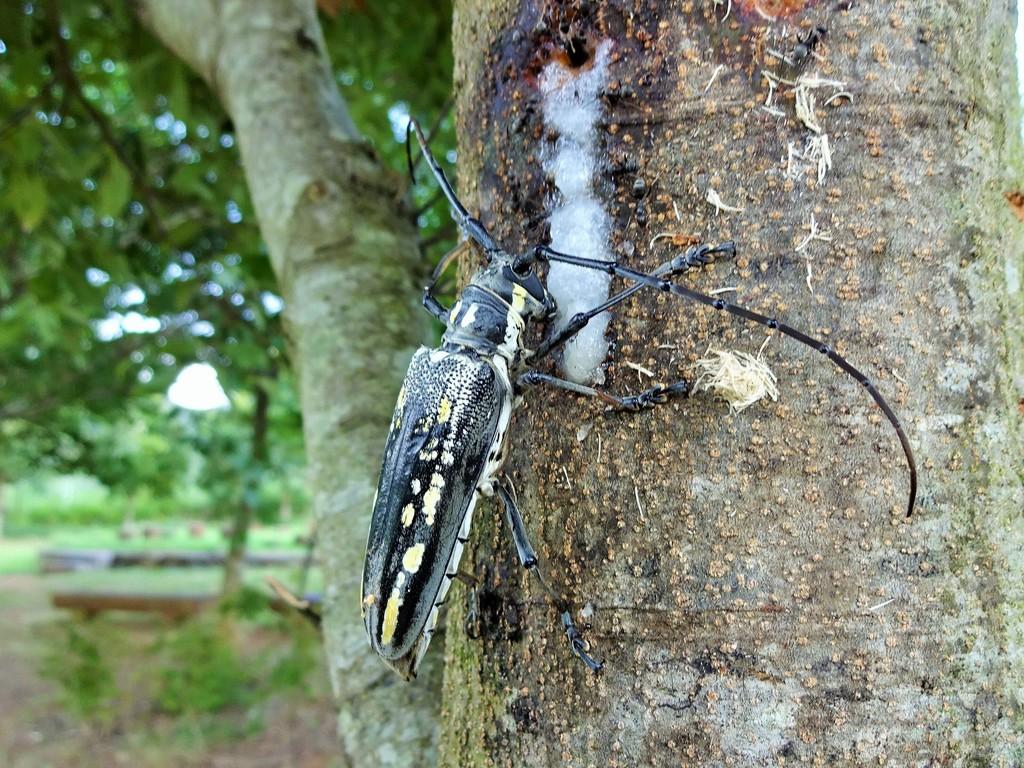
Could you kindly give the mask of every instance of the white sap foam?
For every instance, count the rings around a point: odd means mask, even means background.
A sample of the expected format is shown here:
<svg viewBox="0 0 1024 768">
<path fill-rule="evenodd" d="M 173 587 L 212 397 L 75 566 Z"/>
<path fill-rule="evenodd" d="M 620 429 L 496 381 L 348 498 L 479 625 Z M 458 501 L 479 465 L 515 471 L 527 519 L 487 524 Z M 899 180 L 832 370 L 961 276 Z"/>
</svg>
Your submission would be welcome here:
<svg viewBox="0 0 1024 768">
<path fill-rule="evenodd" d="M 608 243 L 611 221 L 595 194 L 594 184 L 601 165 L 598 153 L 596 126 L 601 116 L 600 91 L 606 81 L 611 42 L 606 40 L 599 45 L 590 69 L 578 74 L 556 62 L 547 65 L 541 75 L 540 86 L 544 95 L 543 114 L 546 127 L 560 134 L 552 150 L 542 152 L 544 169 L 552 177 L 561 199 L 550 215 L 551 247 L 556 250 L 591 259 L 612 260 Z M 607 298 L 611 277 L 603 272 L 562 264 L 552 264 L 546 285 L 559 306 L 554 328 L 561 328 L 574 315 L 598 305 Z M 564 349 L 562 370 L 570 380 L 583 383 L 599 382 L 604 379 L 600 367 L 607 354 L 608 344 L 605 338 L 609 315 L 604 314 L 592 320 Z"/>
</svg>

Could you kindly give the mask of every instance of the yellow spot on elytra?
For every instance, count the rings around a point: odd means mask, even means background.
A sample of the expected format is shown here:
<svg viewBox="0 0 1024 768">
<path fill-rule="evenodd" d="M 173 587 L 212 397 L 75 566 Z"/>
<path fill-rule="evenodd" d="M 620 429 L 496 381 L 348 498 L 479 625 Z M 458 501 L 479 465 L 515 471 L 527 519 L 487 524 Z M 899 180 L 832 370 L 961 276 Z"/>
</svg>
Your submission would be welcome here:
<svg viewBox="0 0 1024 768">
<path fill-rule="evenodd" d="M 411 482 L 411 487 L 413 494 L 419 494 L 421 487 L 421 483 L 419 479 L 415 478 Z"/>
<path fill-rule="evenodd" d="M 443 477 L 438 473 L 434 473 L 431 479 L 430 486 L 424 494 L 423 502 L 426 524 L 429 526 L 433 525 L 438 505 L 441 499 L 441 490 L 445 484 Z"/>
<path fill-rule="evenodd" d="M 410 503 L 403 507 L 401 520 L 404 527 L 409 527 L 413 521 L 415 512 L 412 504 Z"/>
<path fill-rule="evenodd" d="M 417 572 L 422 562 L 425 549 L 425 543 L 418 543 L 407 549 L 403 557 L 403 568 L 413 574 Z"/>
<path fill-rule="evenodd" d="M 447 422 L 451 416 L 452 408 L 451 402 L 446 398 L 442 398 L 440 402 L 438 416 L 438 423 L 442 424 Z"/>
<path fill-rule="evenodd" d="M 403 603 L 398 588 L 392 591 L 385 608 L 381 637 L 381 645 L 389 644 L 393 639 L 397 626 L 398 613 L 399 609 Z"/>
<path fill-rule="evenodd" d="M 373 605 L 376 601 L 376 596 L 371 593 L 366 595 L 366 596 L 363 600 L 363 604 L 365 607 L 369 607 Z"/>
<path fill-rule="evenodd" d="M 441 460 L 445 465 L 449 466 L 454 463 L 454 456 L 451 452 L 446 450 L 441 454 Z"/>
<path fill-rule="evenodd" d="M 407 395 L 405 386 L 403 385 L 399 393 L 397 407 L 400 408 L 404 407 L 406 400 Z"/>
</svg>

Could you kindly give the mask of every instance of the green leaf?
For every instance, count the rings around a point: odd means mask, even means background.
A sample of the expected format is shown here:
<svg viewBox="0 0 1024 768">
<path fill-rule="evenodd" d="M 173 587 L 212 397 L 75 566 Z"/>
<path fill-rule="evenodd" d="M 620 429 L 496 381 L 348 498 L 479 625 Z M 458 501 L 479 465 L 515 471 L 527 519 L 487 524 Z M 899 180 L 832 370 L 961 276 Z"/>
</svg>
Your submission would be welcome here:
<svg viewBox="0 0 1024 768">
<path fill-rule="evenodd" d="M 31 176 L 23 174 L 12 175 L 8 186 L 7 195 L 8 201 L 19 220 L 24 231 L 29 232 L 35 229 L 47 211 L 48 203 L 48 196 L 45 184 L 40 176 Z"/>
<path fill-rule="evenodd" d="M 132 189 L 130 173 L 120 161 L 112 160 L 98 187 L 99 199 L 95 210 L 100 217 L 107 216 L 115 217 L 120 214 L 130 198 Z"/>
</svg>

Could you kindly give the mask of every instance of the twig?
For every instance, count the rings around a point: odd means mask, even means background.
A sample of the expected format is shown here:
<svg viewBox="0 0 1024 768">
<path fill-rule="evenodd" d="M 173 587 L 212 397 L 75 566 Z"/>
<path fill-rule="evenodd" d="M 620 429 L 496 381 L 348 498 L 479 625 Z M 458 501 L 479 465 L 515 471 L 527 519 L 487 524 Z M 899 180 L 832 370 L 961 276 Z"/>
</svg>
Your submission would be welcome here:
<svg viewBox="0 0 1024 768">
<path fill-rule="evenodd" d="M 55 45 L 56 55 L 55 69 L 57 76 L 69 94 L 78 101 L 91 120 L 98 128 L 102 138 L 114 154 L 116 158 L 129 172 L 133 185 L 148 204 L 158 231 L 162 234 L 166 231 L 160 219 L 158 200 L 142 169 L 136 166 L 117 137 L 109 121 L 85 96 L 81 89 L 81 85 L 70 63 L 71 57 L 66 41 L 61 33 L 60 9 L 58 0 L 48 0 L 47 15 Z"/>
<path fill-rule="evenodd" d="M 5 138 L 9 133 L 13 132 L 24 119 L 31 114 L 36 106 L 45 98 L 51 95 L 52 88 L 55 83 L 55 78 L 51 78 L 41 89 L 40 92 L 33 97 L 21 107 L 12 113 L 6 122 L 0 128 L 0 139 Z"/>
<path fill-rule="evenodd" d="M 795 90 L 795 109 L 797 118 L 810 130 L 816 133 L 821 133 L 821 128 L 814 113 L 815 99 L 813 92 L 809 88 L 799 85 Z"/>
<path fill-rule="evenodd" d="M 798 253 L 804 250 L 812 241 L 817 240 L 827 242 L 831 242 L 832 238 L 830 234 L 819 231 L 817 225 L 813 212 L 810 215 L 810 219 L 808 227 L 809 231 L 808 235 L 796 246 L 795 251 Z M 810 257 L 805 255 L 806 265 L 806 282 L 809 292 L 813 293 L 812 282 L 811 262 Z"/>
<path fill-rule="evenodd" d="M 811 212 L 808 226 L 809 232 L 795 249 L 796 252 L 799 252 L 806 248 L 813 240 L 818 240 L 827 242 L 831 242 L 832 238 L 827 232 L 819 231 L 813 212 Z"/>
<path fill-rule="evenodd" d="M 795 62 L 788 56 L 774 49 L 766 49 L 765 52 L 768 55 L 778 59 L 784 62 L 791 67 L 795 66 Z"/>
<path fill-rule="evenodd" d="M 843 90 L 839 90 L 831 95 L 830 97 L 823 102 L 823 106 L 829 106 L 834 101 L 840 98 L 846 98 L 852 102 L 853 100 L 853 95 L 849 91 Z"/>
<path fill-rule="evenodd" d="M 729 205 L 723 202 L 716 190 L 709 186 L 706 195 L 706 201 L 713 206 L 720 212 L 722 211 L 739 213 L 745 211 L 745 207 L 738 207 Z"/>
<path fill-rule="evenodd" d="M 634 494 L 640 518 L 642 522 L 646 523 L 646 519 L 639 495 L 638 488 L 634 482 Z"/>
<path fill-rule="evenodd" d="M 817 163 L 818 184 L 823 183 L 828 172 L 832 166 L 832 158 L 830 142 L 827 133 L 822 132 L 808 137 L 807 146 L 804 156 L 808 161 Z"/>
<path fill-rule="evenodd" d="M 868 611 L 875 611 L 880 609 L 894 602 L 897 598 L 894 597 L 877 604 L 868 608 Z"/>
<path fill-rule="evenodd" d="M 634 370 L 651 378 L 654 378 L 655 374 L 648 369 L 640 365 L 627 360 L 628 361 L 623 361 L 624 364 Z"/>
<path fill-rule="evenodd" d="M 704 93 L 707 93 L 717 78 L 720 73 L 724 68 L 724 64 L 719 64 L 715 69 L 711 77 L 707 83 L 704 89 Z"/>
</svg>

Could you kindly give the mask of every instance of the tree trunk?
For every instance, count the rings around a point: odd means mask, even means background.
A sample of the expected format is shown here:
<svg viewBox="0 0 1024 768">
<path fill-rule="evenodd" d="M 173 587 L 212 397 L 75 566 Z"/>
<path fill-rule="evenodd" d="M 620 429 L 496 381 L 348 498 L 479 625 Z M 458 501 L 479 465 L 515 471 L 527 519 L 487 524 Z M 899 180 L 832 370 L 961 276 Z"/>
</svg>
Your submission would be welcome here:
<svg viewBox="0 0 1024 768">
<path fill-rule="evenodd" d="M 228 536 L 228 548 L 224 563 L 221 590 L 221 600 L 227 599 L 235 595 L 242 586 L 244 561 L 247 544 L 248 534 L 252 519 L 253 511 L 251 504 L 246 501 L 241 501 L 238 506 L 232 518 Z"/>
<path fill-rule="evenodd" d="M 547 4 L 466 0 L 457 4 L 454 37 L 461 190 L 465 202 L 510 250 L 546 240 L 544 208 L 555 200 L 539 166 L 546 140 L 537 75 L 553 56 L 577 63 L 604 38 L 615 41 L 598 139 L 606 162 L 597 194 L 614 220 L 611 247 L 628 265 L 649 270 L 677 252 L 659 232 L 737 242 L 738 256 L 680 279 L 699 290 L 736 288 L 729 298 L 826 339 L 870 376 L 901 417 L 917 453 L 922 490 L 915 516 L 904 518 L 908 474 L 892 430 L 862 390 L 821 357 L 797 344 L 773 338 L 763 354 L 780 378 L 780 398 L 734 415 L 707 393 L 639 414 L 604 414 L 600 404 L 554 391 L 531 391 L 515 417 L 507 466 L 548 579 L 579 608 L 593 604 L 588 637 L 606 669 L 595 677 L 571 656 L 554 612 L 519 567 L 494 505 L 481 508 L 465 563 L 482 580 L 478 639 L 464 633 L 465 593 L 450 599 L 440 763 L 453 766 L 1022 765 L 1024 534 L 1020 519 L 1024 348 L 1021 288 L 1022 225 L 1003 198 L 1021 178 L 1019 123 L 1010 4 L 956 2 L 756 2 Z M 756 354 L 770 331 L 649 291 L 614 313 L 607 387 L 618 394 L 650 385 L 628 362 L 651 369 L 662 382 L 690 376 L 709 344 Z M 843 82 L 842 86 L 806 85 L 817 104 L 799 120 L 793 84 L 801 73 Z M 808 139 L 827 133 L 832 165 L 789 156 L 788 146 L 808 156 Z M 798 46 L 816 24 L 828 29 L 811 56 Z M 711 192 L 740 211 L 717 210 L 706 200 Z M 813 214 L 820 236 L 803 245 Z M 782 78 L 770 95 L 768 71 Z"/>
<path fill-rule="evenodd" d="M 344 761 L 351 766 L 415 766 L 433 763 L 441 663 L 436 660 L 422 668 L 422 685 L 405 687 L 369 652 L 359 617 L 358 597 L 366 531 L 383 445 L 396 395 L 412 350 L 424 338 L 427 318 L 415 301 L 415 276 L 422 270 L 410 217 L 400 202 L 403 181 L 381 165 L 358 135 L 337 89 L 312 0 L 142 0 L 139 14 L 155 34 L 214 88 L 234 123 L 256 212 L 286 304 L 286 323 L 294 344 L 293 363 L 299 377 L 307 458 L 326 584 L 324 634 L 329 671 L 340 711 L 339 723 Z"/>
<path fill-rule="evenodd" d="M 254 388 L 255 399 L 252 420 L 251 446 L 250 450 L 251 462 L 243 481 L 243 496 L 232 520 L 227 554 L 225 560 L 221 596 L 223 600 L 236 594 L 242 585 L 244 561 L 253 514 L 252 498 L 258 490 L 260 477 L 267 467 L 268 448 L 267 441 L 269 406 L 269 395 L 267 390 L 262 384 L 256 384 Z"/>
</svg>

